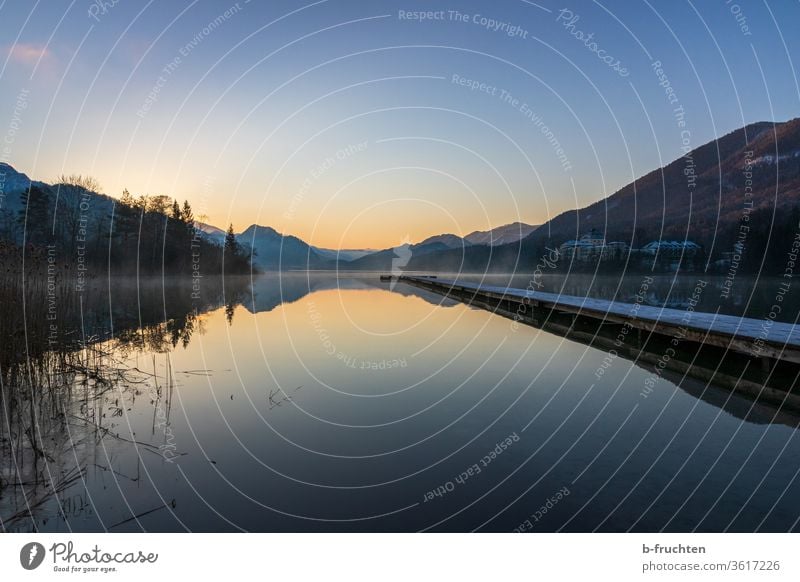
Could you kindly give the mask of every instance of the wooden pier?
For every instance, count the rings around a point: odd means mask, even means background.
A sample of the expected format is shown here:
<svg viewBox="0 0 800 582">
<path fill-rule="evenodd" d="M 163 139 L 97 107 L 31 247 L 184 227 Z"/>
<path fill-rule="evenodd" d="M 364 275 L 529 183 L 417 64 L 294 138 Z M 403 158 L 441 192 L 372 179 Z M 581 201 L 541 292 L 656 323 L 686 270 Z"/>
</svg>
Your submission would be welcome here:
<svg viewBox="0 0 800 582">
<path fill-rule="evenodd" d="M 796 386 L 800 372 L 800 326 L 765 319 L 761 320 L 682 309 L 655 307 L 640 303 L 629 303 L 511 288 L 420 276 L 400 276 L 400 281 L 484 308 L 519 322 L 543 328 L 604 349 L 613 349 L 621 355 L 636 362 L 657 365 L 775 402 L 785 403 L 800 410 L 800 387 Z M 665 365 L 663 353 L 674 354 Z"/>
</svg>

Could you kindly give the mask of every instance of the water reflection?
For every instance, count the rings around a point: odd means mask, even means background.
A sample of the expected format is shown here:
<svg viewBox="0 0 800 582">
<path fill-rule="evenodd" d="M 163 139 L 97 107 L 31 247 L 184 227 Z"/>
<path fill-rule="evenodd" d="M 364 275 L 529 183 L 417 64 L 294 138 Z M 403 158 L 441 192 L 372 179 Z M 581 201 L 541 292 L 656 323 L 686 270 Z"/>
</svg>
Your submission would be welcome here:
<svg viewBox="0 0 800 582">
<path fill-rule="evenodd" d="M 3 474 L 0 508 L 4 529 L 19 531 L 283 531 L 514 530 L 527 520 L 535 531 L 574 530 L 795 530 L 800 512 L 792 502 L 800 466 L 795 416 L 684 377 L 666 374 L 643 396 L 650 371 L 620 357 L 597 378 L 607 352 L 534 327 L 512 328 L 509 320 L 403 284 L 391 288 L 373 275 L 298 274 L 265 275 L 234 288 L 216 288 L 200 309 L 183 286 L 165 290 L 163 282 L 116 289 L 92 317 L 95 342 L 62 351 L 37 372 L 36 390 L 19 397 L 4 383 Z M 546 501 L 564 489 L 569 491 L 548 514 L 529 520 Z"/>
</svg>

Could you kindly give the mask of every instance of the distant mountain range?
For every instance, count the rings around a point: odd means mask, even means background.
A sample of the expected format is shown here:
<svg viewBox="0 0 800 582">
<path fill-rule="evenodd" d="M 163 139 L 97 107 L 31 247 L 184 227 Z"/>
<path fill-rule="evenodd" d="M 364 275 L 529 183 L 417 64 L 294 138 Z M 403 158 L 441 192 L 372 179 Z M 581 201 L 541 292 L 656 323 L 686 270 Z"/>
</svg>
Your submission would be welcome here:
<svg viewBox="0 0 800 582">
<path fill-rule="evenodd" d="M 439 244 L 451 249 L 474 245 L 480 245 L 497 246 L 516 242 L 526 237 L 539 227 L 518 222 L 516 222 L 485 231 L 475 231 L 463 237 L 452 234 L 444 234 L 432 236 L 419 243 L 420 246 Z"/>
<path fill-rule="evenodd" d="M 493 246 L 509 241 L 517 241 L 534 231 L 536 227 L 518 222 L 487 231 L 476 231 L 463 238 L 453 234 L 435 235 L 415 244 L 404 243 L 392 248 L 380 250 L 334 250 L 315 247 L 292 235 L 284 235 L 267 226 L 252 225 L 237 236 L 237 241 L 254 251 L 253 264 L 263 270 L 324 269 L 370 270 L 381 269 L 391 269 L 393 265 L 400 269 L 412 258 L 475 245 Z M 223 240 L 224 236 L 214 232 L 211 236 Z M 213 228 L 203 224 L 202 230 L 206 232 Z"/>
<path fill-rule="evenodd" d="M 392 248 L 379 250 L 371 249 L 354 249 L 336 250 L 312 246 L 296 236 L 282 234 L 268 226 L 252 225 L 236 236 L 238 242 L 253 251 L 253 264 L 261 270 L 335 269 L 360 270 L 380 270 L 391 269 L 394 264 L 399 269 L 412 258 L 478 245 L 489 247 L 518 242 L 536 230 L 537 226 L 516 222 L 485 231 L 476 231 L 462 237 L 450 233 L 431 236 L 416 244 L 404 243 Z M 226 232 L 212 225 L 197 221 L 196 226 L 205 236 L 219 244 L 223 244 Z"/>
<path fill-rule="evenodd" d="M 692 240 L 702 245 L 709 256 L 718 257 L 731 250 L 741 232 L 739 226 L 763 210 L 777 220 L 788 216 L 787 210 L 800 205 L 800 118 L 781 123 L 763 122 L 753 123 L 687 152 L 678 159 L 637 179 L 608 197 L 580 209 L 567 211 L 542 225 L 522 240 L 491 247 L 475 245 L 461 249 L 451 249 L 412 258 L 406 268 L 413 270 L 468 271 L 532 271 L 546 250 L 594 229 L 605 235 L 606 240 L 624 241 L 635 248 L 653 240 Z M 759 224 L 759 238 L 769 238 L 772 226 Z M 756 232 L 752 232 L 749 239 L 744 235 L 744 248 L 757 242 Z M 791 245 L 791 240 L 780 242 L 784 246 Z"/>
<path fill-rule="evenodd" d="M 435 258 L 443 254 L 457 254 L 465 252 L 469 247 L 480 247 L 487 251 L 492 247 L 518 242 L 533 232 L 539 227 L 517 222 L 486 231 L 475 231 L 463 237 L 448 233 L 429 237 L 417 244 L 405 243 L 393 248 L 377 251 L 353 260 L 346 265 L 347 269 L 364 270 L 402 270 L 425 257 L 428 261 L 435 262 Z"/>
<path fill-rule="evenodd" d="M 685 153 L 682 157 L 637 179 L 606 198 L 580 209 L 564 212 L 539 227 L 516 222 L 486 231 L 476 231 L 463 237 L 449 233 L 432 236 L 418 243 L 405 243 L 383 250 L 361 249 L 339 251 L 315 247 L 294 236 L 280 233 L 268 226 L 252 225 L 236 236 L 239 242 L 254 251 L 253 263 L 262 270 L 323 269 L 374 270 L 424 270 L 471 271 L 532 269 L 546 245 L 558 245 L 592 229 L 602 232 L 608 240 L 621 240 L 633 245 L 656 239 L 692 239 L 705 246 L 710 253 L 719 252 L 716 234 L 737 224 L 753 210 L 766 207 L 777 211 L 800 204 L 800 118 L 781 123 L 762 122 L 751 124 Z M 21 206 L 19 193 L 29 187 L 30 179 L 7 164 L 0 164 L 0 228 Z M 203 235 L 221 245 L 225 231 L 212 225 L 196 223 Z M 98 194 L 104 203 L 92 206 L 107 213 L 111 198 Z"/>
<path fill-rule="evenodd" d="M 400 258 L 398 265 L 399 269 L 412 257 L 476 245 L 494 246 L 521 239 L 535 230 L 535 226 L 516 222 L 487 231 L 476 231 L 464 237 L 451 234 L 436 235 L 416 244 L 401 244 L 394 248 L 381 250 L 369 249 L 348 249 L 338 250 L 316 247 L 292 235 L 283 234 L 268 226 L 252 225 L 236 235 L 240 244 L 253 251 L 253 265 L 264 271 L 314 269 L 354 269 L 391 268 L 393 260 Z M 13 223 L 22 205 L 21 194 L 31 186 L 50 187 L 47 183 L 34 181 L 8 164 L 0 163 L 0 229 L 6 223 Z M 226 232 L 222 228 L 196 220 L 195 226 L 205 238 L 219 245 L 223 245 Z M 86 194 L 91 197 L 90 212 L 107 215 L 111 213 L 113 200 L 109 195 L 90 193 Z"/>
</svg>

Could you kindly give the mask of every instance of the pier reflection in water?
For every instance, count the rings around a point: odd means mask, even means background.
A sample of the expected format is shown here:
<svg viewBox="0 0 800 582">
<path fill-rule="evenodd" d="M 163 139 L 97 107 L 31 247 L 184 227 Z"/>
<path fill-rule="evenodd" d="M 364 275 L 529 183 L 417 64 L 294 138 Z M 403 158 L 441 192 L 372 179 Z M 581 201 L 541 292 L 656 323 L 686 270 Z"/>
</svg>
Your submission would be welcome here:
<svg viewBox="0 0 800 582">
<path fill-rule="evenodd" d="M 644 367 L 650 367 L 657 377 L 668 369 L 785 407 L 800 411 L 800 396 L 797 385 L 800 368 L 800 330 L 793 324 L 774 321 L 772 315 L 783 310 L 773 309 L 768 318 L 759 320 L 739 316 L 700 312 L 696 308 L 709 281 L 697 280 L 685 307 L 647 306 L 645 302 L 654 283 L 654 276 L 643 276 L 633 302 L 626 302 L 538 291 L 533 284 L 526 289 L 484 283 L 425 276 L 401 276 L 399 281 L 511 318 L 515 327 L 523 322 L 608 351 L 604 364 L 595 374 L 599 379 L 617 356 L 625 357 Z M 655 383 L 655 375 L 645 387 L 649 393 Z"/>
</svg>

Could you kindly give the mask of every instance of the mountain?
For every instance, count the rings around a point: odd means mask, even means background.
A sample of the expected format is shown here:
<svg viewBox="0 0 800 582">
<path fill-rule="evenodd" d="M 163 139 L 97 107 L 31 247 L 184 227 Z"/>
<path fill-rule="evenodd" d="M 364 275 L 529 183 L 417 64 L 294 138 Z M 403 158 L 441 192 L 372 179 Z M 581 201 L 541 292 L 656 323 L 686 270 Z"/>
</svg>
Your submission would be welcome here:
<svg viewBox="0 0 800 582">
<path fill-rule="evenodd" d="M 443 234 L 429 237 L 416 245 L 420 248 L 433 249 L 429 245 L 439 244 L 449 249 L 459 249 L 466 246 L 475 245 L 482 245 L 497 246 L 518 241 L 526 237 L 539 227 L 519 222 L 515 222 L 485 231 L 475 231 L 463 237 L 452 234 Z"/>
<path fill-rule="evenodd" d="M 21 207 L 20 198 L 20 194 L 30 188 L 31 184 L 42 187 L 47 185 L 37 181 L 33 181 L 25 174 L 17 171 L 10 165 L 6 163 L 0 162 L 0 211 L 9 210 L 16 213 Z"/>
<path fill-rule="evenodd" d="M 438 265 L 441 260 L 456 272 L 461 268 L 468 257 L 480 257 L 484 262 L 494 255 L 493 247 L 518 242 L 524 237 L 535 231 L 536 226 L 516 222 L 511 224 L 501 226 L 488 231 L 476 231 L 463 238 L 450 233 L 431 236 L 416 244 L 406 244 L 390 249 L 385 249 L 360 258 L 347 264 L 347 269 L 378 270 L 439 270 Z"/>
<path fill-rule="evenodd" d="M 438 235 L 432 236 L 415 245 L 420 248 L 428 247 L 429 248 L 434 248 L 427 245 L 438 245 L 445 248 L 460 248 L 468 244 L 463 238 L 453 234 L 442 234 Z"/>
<path fill-rule="evenodd" d="M 224 242 L 226 232 L 220 228 L 215 226 L 198 221 L 195 221 L 195 228 L 207 239 L 217 244 L 222 245 Z"/>
<path fill-rule="evenodd" d="M 347 263 L 345 268 L 355 270 L 385 270 L 392 271 L 401 270 L 407 267 L 414 257 L 420 257 L 432 255 L 437 256 L 441 253 L 449 251 L 461 253 L 465 247 L 471 246 L 455 235 L 437 235 L 426 239 L 416 244 L 402 244 L 396 247 L 375 252 Z"/>
<path fill-rule="evenodd" d="M 284 235 L 267 226 L 252 225 L 243 232 L 236 235 L 238 242 L 248 248 L 253 248 L 255 252 L 253 259 L 253 264 L 263 270 L 331 269 L 335 269 L 338 263 L 344 268 L 348 268 L 348 263 L 376 252 L 369 249 L 351 249 L 339 250 L 320 248 L 311 245 L 299 238 L 291 235 Z M 224 242 L 225 232 L 219 238 L 219 245 Z"/>
<path fill-rule="evenodd" d="M 319 256 L 326 259 L 343 261 L 348 262 L 376 252 L 376 249 L 348 249 L 340 250 L 328 249 L 316 247 L 312 247 Z"/>
<path fill-rule="evenodd" d="M 515 222 L 510 224 L 498 227 L 488 231 L 476 231 L 464 237 L 464 240 L 473 245 L 484 245 L 497 246 L 515 242 L 525 238 L 539 227 L 519 222 Z"/>
<path fill-rule="evenodd" d="M 314 248 L 295 236 L 289 235 L 283 235 L 272 228 L 256 225 L 252 225 L 243 232 L 237 236 L 237 241 L 254 252 L 252 263 L 260 269 L 268 271 L 281 270 L 310 269 L 320 269 L 335 268 L 336 262 L 319 255 Z"/>
<path fill-rule="evenodd" d="M 456 235 L 447 233 L 429 237 L 416 244 L 405 243 L 393 248 L 379 250 L 361 249 L 340 251 L 315 247 L 296 237 L 279 233 L 270 227 L 253 225 L 236 237 L 239 243 L 255 250 L 254 264 L 263 270 L 314 269 L 328 269 L 341 268 L 351 270 L 392 270 L 405 268 L 413 259 L 450 251 L 461 255 L 463 250 L 475 244 L 489 246 L 489 241 L 496 245 L 504 241 L 518 241 L 521 233 L 525 234 L 533 231 L 536 227 L 520 223 L 514 223 L 483 232 L 477 231 L 469 236 L 476 240 L 486 240 L 486 243 L 473 243 Z M 225 239 L 223 233 L 219 240 Z"/>
<path fill-rule="evenodd" d="M 468 259 L 478 257 L 476 264 L 490 260 L 493 255 L 492 247 L 497 247 L 518 242 L 535 231 L 539 227 L 517 222 L 484 231 L 475 231 L 463 238 L 449 233 L 431 236 L 416 244 L 408 244 L 375 252 L 347 264 L 347 269 L 380 270 L 437 270 L 438 261 L 443 260 L 455 271 L 460 270 Z"/>
<path fill-rule="evenodd" d="M 743 127 L 693 150 L 664 167 L 653 171 L 627 185 L 608 197 L 584 208 L 563 213 L 541 227 L 532 236 L 546 236 L 554 240 L 570 238 L 593 228 L 606 233 L 606 238 L 630 239 L 636 229 L 643 229 L 651 239 L 689 238 L 708 244 L 721 226 L 739 221 L 745 212 L 745 204 L 751 200 L 754 209 L 774 206 L 778 209 L 796 204 L 800 199 L 800 118 L 782 123 L 760 122 Z M 746 180 L 751 180 L 751 197 L 746 195 Z"/>
</svg>

